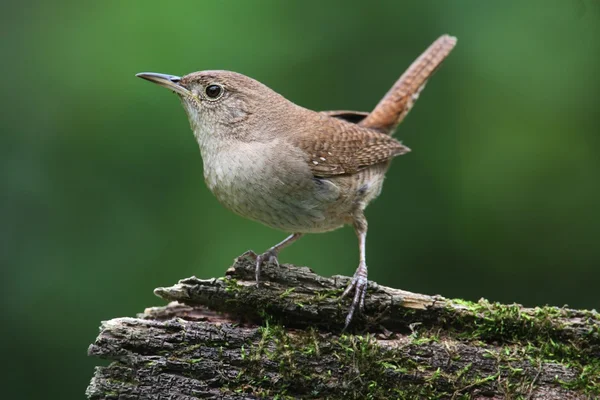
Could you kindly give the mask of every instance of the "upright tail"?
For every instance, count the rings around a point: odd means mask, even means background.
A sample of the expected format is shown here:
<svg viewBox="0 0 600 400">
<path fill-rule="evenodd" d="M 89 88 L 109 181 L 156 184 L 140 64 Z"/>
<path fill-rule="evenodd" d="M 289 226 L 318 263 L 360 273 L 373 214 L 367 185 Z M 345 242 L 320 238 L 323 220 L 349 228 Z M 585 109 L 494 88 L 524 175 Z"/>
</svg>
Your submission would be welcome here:
<svg viewBox="0 0 600 400">
<path fill-rule="evenodd" d="M 391 134 L 408 113 L 418 98 L 428 79 L 435 71 L 456 45 L 457 38 L 447 35 L 443 35 L 430 45 L 411 65 L 382 99 L 371 113 L 359 123 L 359 125 L 387 133 Z"/>
</svg>

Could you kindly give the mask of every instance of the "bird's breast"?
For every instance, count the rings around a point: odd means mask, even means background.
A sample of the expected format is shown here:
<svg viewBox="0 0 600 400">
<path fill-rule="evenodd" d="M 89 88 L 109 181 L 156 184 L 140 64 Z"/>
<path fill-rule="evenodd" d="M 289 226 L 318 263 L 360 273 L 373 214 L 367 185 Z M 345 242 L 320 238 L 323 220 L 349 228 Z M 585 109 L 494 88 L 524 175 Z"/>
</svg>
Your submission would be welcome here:
<svg viewBox="0 0 600 400">
<path fill-rule="evenodd" d="M 302 155 L 298 150 L 279 141 L 266 142 L 241 142 L 210 152 L 202 151 L 206 184 L 220 202 L 226 207 L 238 214 L 284 231 L 301 232 L 320 229 L 326 219 L 327 210 L 339 196 L 339 189 L 327 181 L 318 180 L 313 177 Z"/>
</svg>

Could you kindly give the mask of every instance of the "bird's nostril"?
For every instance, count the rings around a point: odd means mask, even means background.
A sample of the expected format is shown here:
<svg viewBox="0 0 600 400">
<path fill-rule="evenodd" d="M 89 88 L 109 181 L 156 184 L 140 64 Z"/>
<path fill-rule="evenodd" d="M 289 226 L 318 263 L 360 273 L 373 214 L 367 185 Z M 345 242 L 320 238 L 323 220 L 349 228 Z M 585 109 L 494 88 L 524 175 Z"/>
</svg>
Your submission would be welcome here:
<svg viewBox="0 0 600 400">
<path fill-rule="evenodd" d="M 179 83 L 181 79 L 180 77 L 176 76 L 171 76 L 170 75 L 169 80 L 174 83 Z"/>
</svg>

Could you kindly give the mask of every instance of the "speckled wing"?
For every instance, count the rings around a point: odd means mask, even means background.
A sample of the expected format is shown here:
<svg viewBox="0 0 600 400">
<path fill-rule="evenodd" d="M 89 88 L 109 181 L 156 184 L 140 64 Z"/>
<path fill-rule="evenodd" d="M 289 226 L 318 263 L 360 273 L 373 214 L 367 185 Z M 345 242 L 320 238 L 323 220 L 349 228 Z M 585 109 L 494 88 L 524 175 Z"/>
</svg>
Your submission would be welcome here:
<svg viewBox="0 0 600 400">
<path fill-rule="evenodd" d="M 404 154 L 411 151 L 397 140 L 388 135 L 329 117 L 324 117 L 318 131 L 310 134 L 296 136 L 293 140 L 307 155 L 307 162 L 313 174 L 318 177 L 324 177 L 354 173 L 369 166 L 385 162 L 396 156 Z"/>
</svg>

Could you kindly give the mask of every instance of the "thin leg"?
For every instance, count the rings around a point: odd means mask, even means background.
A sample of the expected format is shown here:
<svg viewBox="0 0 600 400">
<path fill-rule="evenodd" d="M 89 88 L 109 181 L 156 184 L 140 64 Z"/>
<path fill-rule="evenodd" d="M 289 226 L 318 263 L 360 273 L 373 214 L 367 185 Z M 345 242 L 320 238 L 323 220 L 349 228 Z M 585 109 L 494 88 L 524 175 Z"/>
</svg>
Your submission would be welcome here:
<svg viewBox="0 0 600 400">
<path fill-rule="evenodd" d="M 261 264 L 264 262 L 275 262 L 276 265 L 279 266 L 278 258 L 278 254 L 281 250 L 297 240 L 304 235 L 301 233 L 294 233 L 279 243 L 275 245 L 262 254 L 257 256 L 256 261 L 256 265 L 255 274 L 257 286 L 259 284 L 260 270 Z"/>
<path fill-rule="evenodd" d="M 342 295 L 342 298 L 349 294 L 353 288 L 355 292 L 354 297 L 347 316 L 344 329 L 348 327 L 357 308 L 357 306 L 362 313 L 364 310 L 364 306 L 368 283 L 367 276 L 366 253 L 366 244 L 367 222 L 362 212 L 355 217 L 354 226 L 359 242 L 359 265 L 355 273 L 353 278 Z"/>
</svg>

